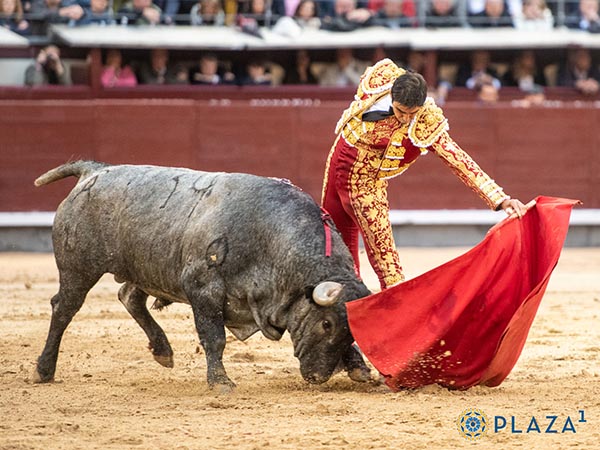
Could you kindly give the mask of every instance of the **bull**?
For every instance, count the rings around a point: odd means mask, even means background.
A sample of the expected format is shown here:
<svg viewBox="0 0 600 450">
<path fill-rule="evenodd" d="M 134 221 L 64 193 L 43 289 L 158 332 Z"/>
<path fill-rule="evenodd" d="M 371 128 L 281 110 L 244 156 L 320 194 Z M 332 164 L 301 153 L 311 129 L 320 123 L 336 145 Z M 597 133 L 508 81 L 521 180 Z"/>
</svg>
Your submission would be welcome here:
<svg viewBox="0 0 600 450">
<path fill-rule="evenodd" d="M 34 185 L 40 186 L 71 176 L 79 177 L 76 185 L 57 209 L 52 234 L 55 258 L 60 277 L 59 291 L 51 298 L 52 316 L 45 346 L 37 362 L 33 382 L 48 382 L 54 379 L 60 343 L 65 330 L 83 303 L 88 292 L 105 273 L 111 273 L 120 284 L 118 298 L 145 332 L 154 358 L 165 367 L 173 367 L 173 352 L 165 333 L 147 310 L 147 297 L 154 296 L 159 307 L 176 301 L 191 305 L 196 329 L 206 357 L 208 386 L 229 390 L 235 386 L 227 374 L 222 361 L 226 341 L 225 326 L 237 339 L 244 340 L 258 331 L 270 340 L 279 340 L 285 331 L 289 332 L 302 377 L 310 383 L 322 383 L 328 380 L 338 366 L 345 368 L 351 379 L 362 382 L 370 379 L 370 370 L 354 346 L 346 315 L 345 302 L 369 295 L 369 290 L 357 276 L 351 255 L 334 226 L 325 219 L 318 205 L 305 192 L 282 180 L 237 173 L 213 173 L 154 166 L 112 165 L 91 161 L 75 161 L 53 169 L 38 178 Z"/>
</svg>

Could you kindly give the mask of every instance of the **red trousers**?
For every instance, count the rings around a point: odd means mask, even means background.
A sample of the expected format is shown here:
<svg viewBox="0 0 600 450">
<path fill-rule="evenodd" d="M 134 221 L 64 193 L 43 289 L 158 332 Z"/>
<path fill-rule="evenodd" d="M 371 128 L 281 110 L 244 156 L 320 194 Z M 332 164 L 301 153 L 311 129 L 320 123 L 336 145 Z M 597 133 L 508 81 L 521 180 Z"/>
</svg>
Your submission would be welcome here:
<svg viewBox="0 0 600 450">
<path fill-rule="evenodd" d="M 389 215 L 389 203 L 387 199 L 387 181 L 378 179 L 376 170 L 358 154 L 357 149 L 346 142 L 343 137 L 339 137 L 330 154 L 325 175 L 322 203 L 323 208 L 328 211 L 341 234 L 353 257 L 357 268 L 359 268 L 359 231 L 362 235 L 369 261 L 380 281 L 381 288 L 384 289 L 404 280 L 403 272 L 395 246 Z"/>
</svg>

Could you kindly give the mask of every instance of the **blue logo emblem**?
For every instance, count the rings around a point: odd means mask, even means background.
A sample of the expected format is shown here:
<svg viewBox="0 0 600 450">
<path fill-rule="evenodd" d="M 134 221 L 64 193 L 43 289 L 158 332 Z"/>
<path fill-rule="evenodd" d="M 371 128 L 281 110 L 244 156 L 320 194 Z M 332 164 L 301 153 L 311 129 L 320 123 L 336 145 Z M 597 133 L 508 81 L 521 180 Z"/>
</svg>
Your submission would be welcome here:
<svg viewBox="0 0 600 450">
<path fill-rule="evenodd" d="M 478 409 L 467 409 L 459 416 L 456 422 L 459 431 L 467 440 L 476 440 L 481 438 L 488 431 L 488 419 L 485 413 Z"/>
</svg>

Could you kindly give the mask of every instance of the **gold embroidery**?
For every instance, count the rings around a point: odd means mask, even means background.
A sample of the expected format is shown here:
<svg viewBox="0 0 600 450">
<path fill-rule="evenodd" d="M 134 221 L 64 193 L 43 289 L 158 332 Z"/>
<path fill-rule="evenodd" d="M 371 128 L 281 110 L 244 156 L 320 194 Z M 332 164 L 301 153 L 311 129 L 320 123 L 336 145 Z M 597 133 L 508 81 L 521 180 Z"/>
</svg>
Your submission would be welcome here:
<svg viewBox="0 0 600 450">
<path fill-rule="evenodd" d="M 404 276 L 395 244 L 389 219 L 389 203 L 387 199 L 387 182 L 382 180 L 374 180 L 372 173 L 373 160 L 379 160 L 371 153 L 359 151 L 358 156 L 354 162 L 348 182 L 351 204 L 365 241 L 370 263 L 374 270 L 380 273 L 386 286 L 390 286 L 404 280 Z"/>
<path fill-rule="evenodd" d="M 431 97 L 427 99 L 422 108 L 417 113 L 410 126 L 408 134 L 409 138 L 414 145 L 421 148 L 425 148 L 431 146 L 439 137 L 443 132 L 447 131 L 448 127 L 447 119 L 444 117 L 442 109 L 437 106 Z"/>
<path fill-rule="evenodd" d="M 393 83 L 396 78 L 406 71 L 399 67 L 390 60 L 386 58 L 378 62 L 373 66 L 368 68 L 363 75 L 359 84 L 354 100 L 342 115 L 335 128 L 335 133 L 338 134 L 353 117 L 360 118 L 364 112 L 379 100 L 390 92 Z"/>
<path fill-rule="evenodd" d="M 505 200 L 510 197 L 503 192 L 501 187 L 494 182 L 475 162 L 445 131 L 439 139 L 432 147 L 436 154 L 441 157 L 444 161 L 462 181 L 474 191 L 487 203 L 490 208 L 495 209 Z"/>
</svg>

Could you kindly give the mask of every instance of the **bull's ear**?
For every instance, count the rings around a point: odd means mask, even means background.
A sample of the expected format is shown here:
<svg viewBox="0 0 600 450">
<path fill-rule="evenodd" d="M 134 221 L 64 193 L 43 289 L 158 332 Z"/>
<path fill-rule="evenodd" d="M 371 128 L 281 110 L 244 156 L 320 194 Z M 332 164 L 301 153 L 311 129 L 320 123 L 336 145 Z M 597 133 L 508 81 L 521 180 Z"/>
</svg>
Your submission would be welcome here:
<svg viewBox="0 0 600 450">
<path fill-rule="evenodd" d="M 313 292 L 315 288 L 314 286 L 307 286 L 304 291 L 304 295 L 307 299 L 311 299 L 312 297 Z"/>
</svg>

